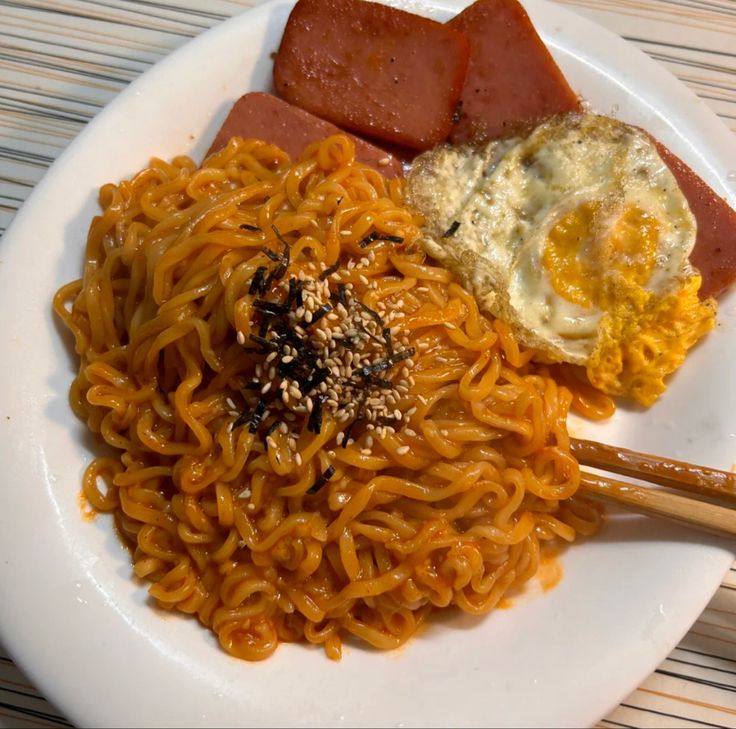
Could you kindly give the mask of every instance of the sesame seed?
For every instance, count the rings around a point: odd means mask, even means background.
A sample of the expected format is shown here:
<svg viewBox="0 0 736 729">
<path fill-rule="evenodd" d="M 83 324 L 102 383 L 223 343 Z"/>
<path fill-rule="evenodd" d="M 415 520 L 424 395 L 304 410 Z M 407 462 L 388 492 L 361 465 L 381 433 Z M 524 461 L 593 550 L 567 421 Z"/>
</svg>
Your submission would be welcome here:
<svg viewBox="0 0 736 729">
<path fill-rule="evenodd" d="M 359 277 L 359 280 L 366 286 L 370 285 L 369 284 L 369 281 L 367 277 L 366 276 L 361 274 Z"/>
<path fill-rule="evenodd" d="M 266 358 L 265 362 L 267 363 L 265 364 L 270 364 L 277 356 L 278 353 L 275 351 L 269 354 Z"/>
<path fill-rule="evenodd" d="M 261 394 L 267 394 L 271 388 L 272 384 L 272 382 L 267 382 L 261 389 Z"/>
<path fill-rule="evenodd" d="M 294 357 L 290 355 L 283 357 L 282 360 L 281 360 L 283 364 L 287 364 L 293 361 Z"/>
<path fill-rule="evenodd" d="M 388 157 L 382 157 L 384 158 L 380 158 L 377 162 L 379 166 L 387 166 L 390 162 L 390 158 Z"/>
<path fill-rule="evenodd" d="M 444 327 L 448 329 L 453 330 L 457 329 L 456 325 L 450 322 L 444 322 Z"/>
<path fill-rule="evenodd" d="M 238 331 L 236 337 L 237 341 L 241 346 L 245 344 L 245 336 L 243 332 L 242 331 Z"/>
<path fill-rule="evenodd" d="M 296 453 L 295 456 L 295 462 L 297 466 L 301 466 L 303 462 L 302 457 L 300 453 Z"/>
<path fill-rule="evenodd" d="M 406 445 L 405 445 L 396 449 L 396 451 L 395 451 L 397 455 L 402 456 L 408 454 L 410 450 L 410 446 Z"/>
<path fill-rule="evenodd" d="M 365 445 L 368 449 L 372 448 L 374 442 L 372 436 L 368 435 L 365 440 Z"/>
<path fill-rule="evenodd" d="M 296 438 L 292 437 L 290 437 L 288 441 L 289 447 L 292 451 L 296 451 L 297 447 L 297 443 Z"/>
<path fill-rule="evenodd" d="M 416 431 L 410 428 L 406 428 L 405 427 L 404 432 L 411 437 L 416 437 L 417 435 Z"/>
<path fill-rule="evenodd" d="M 372 454 L 372 450 L 369 448 L 364 448 L 360 451 L 362 455 L 366 455 L 367 456 Z"/>
<path fill-rule="evenodd" d="M 277 445 L 275 441 L 272 437 L 269 436 L 266 440 L 267 446 L 274 449 L 278 446 Z"/>
<path fill-rule="evenodd" d="M 288 427 L 285 423 L 281 423 L 279 427 L 279 431 L 284 435 L 287 435 L 288 431 Z"/>
<path fill-rule="evenodd" d="M 351 235 L 351 231 L 349 230 L 341 230 L 339 234 L 343 236 L 347 236 Z"/>
<path fill-rule="evenodd" d="M 440 429 L 440 434 L 444 437 L 448 437 L 449 435 L 449 430 L 445 429 Z"/>
<path fill-rule="evenodd" d="M 313 411 L 314 404 L 312 399 L 308 398 L 305 403 L 307 411 L 310 413 Z"/>
</svg>

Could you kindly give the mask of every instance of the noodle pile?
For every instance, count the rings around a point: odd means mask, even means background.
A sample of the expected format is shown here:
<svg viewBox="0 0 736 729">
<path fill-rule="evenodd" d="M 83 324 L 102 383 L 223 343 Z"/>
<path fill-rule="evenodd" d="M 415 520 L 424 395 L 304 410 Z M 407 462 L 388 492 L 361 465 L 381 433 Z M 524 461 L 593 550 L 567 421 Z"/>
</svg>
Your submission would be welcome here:
<svg viewBox="0 0 736 729">
<path fill-rule="evenodd" d="M 102 215 L 94 219 L 88 238 L 83 278 L 59 289 L 53 307 L 74 335 L 80 366 L 69 395 L 74 412 L 118 454 L 95 459 L 84 473 L 83 492 L 94 510 L 113 513 L 119 532 L 132 549 L 134 570 L 160 606 L 194 615 L 213 630 L 228 653 L 251 661 L 268 657 L 283 640 L 322 644 L 329 658 L 339 659 L 343 640 L 352 635 L 382 650 L 401 646 L 436 608 L 455 606 L 471 614 L 485 613 L 536 573 L 543 545 L 596 532 L 600 513 L 576 495 L 580 469 L 570 453 L 566 421 L 571 403 L 590 416 L 604 416 L 611 401 L 591 394 L 563 369 L 554 374 L 531 361 L 535 352 L 518 347 L 507 324 L 487 318 L 447 270 L 429 262 L 416 245 L 421 221 L 402 205 L 402 184 L 354 161 L 353 142 L 340 135 L 311 146 L 294 165 L 281 150 L 259 141 L 234 139 L 200 168 L 183 156 L 169 164 L 157 159 L 131 180 L 101 188 Z M 305 403 L 273 400 L 255 417 L 269 375 L 266 351 L 251 345 L 258 326 L 253 279 L 259 274 L 262 296 L 277 302 L 289 279 L 318 280 L 320 274 L 347 285 L 364 308 L 391 314 L 390 330 L 412 358 L 382 375 L 393 383 L 390 407 L 394 427 L 339 416 L 342 409 L 325 410 L 317 432 L 309 428 Z M 289 261 L 264 284 L 264 267 L 273 272 L 283 244 Z"/>
</svg>

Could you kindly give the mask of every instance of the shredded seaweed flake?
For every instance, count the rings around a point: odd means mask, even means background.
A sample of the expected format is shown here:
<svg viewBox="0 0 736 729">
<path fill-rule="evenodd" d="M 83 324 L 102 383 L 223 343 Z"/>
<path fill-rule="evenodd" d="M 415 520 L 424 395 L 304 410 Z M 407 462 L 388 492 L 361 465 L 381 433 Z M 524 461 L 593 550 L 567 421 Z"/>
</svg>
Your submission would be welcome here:
<svg viewBox="0 0 736 729">
<path fill-rule="evenodd" d="M 262 350 L 269 351 L 278 351 L 279 347 L 276 343 L 263 337 L 258 335 L 250 334 L 249 337 L 250 340 L 261 346 Z"/>
<path fill-rule="evenodd" d="M 256 433 L 266 409 L 266 400 L 260 399 L 257 404 L 250 419 L 249 430 L 252 433 Z"/>
<path fill-rule="evenodd" d="M 250 284 L 249 293 L 250 295 L 261 294 L 265 292 L 265 274 L 267 270 L 267 266 L 259 266 L 256 270 Z"/>
<path fill-rule="evenodd" d="M 375 231 L 363 238 L 359 243 L 359 248 L 365 248 L 374 242 L 379 241 L 384 241 L 398 244 L 403 242 L 404 238 L 399 236 L 384 234 Z"/>
<path fill-rule="evenodd" d="M 386 327 L 382 329 L 382 335 L 384 339 L 385 345 L 389 358 L 393 356 L 394 352 L 393 341 L 390 329 Z"/>
<path fill-rule="evenodd" d="M 323 406 L 327 396 L 323 394 L 319 394 L 312 398 L 313 406 L 312 412 L 310 414 L 307 427 L 309 431 L 318 434 L 320 433 L 322 424 Z"/>
<path fill-rule="evenodd" d="M 335 472 L 335 469 L 333 465 L 329 465 L 325 471 L 321 473 L 314 483 L 306 492 L 311 495 L 316 493 L 331 479 Z"/>
<path fill-rule="evenodd" d="M 311 322 L 306 326 L 311 326 L 316 323 L 332 310 L 332 306 L 328 304 L 323 304 L 316 309 L 313 313 Z"/>
<path fill-rule="evenodd" d="M 456 233 L 459 228 L 461 224 L 459 221 L 455 220 L 446 231 L 442 234 L 441 238 L 447 238 L 452 237 Z"/>
<path fill-rule="evenodd" d="M 238 227 L 241 229 L 247 230 L 253 232 L 261 232 L 261 228 L 260 227 L 249 224 L 242 224 Z"/>
<path fill-rule="evenodd" d="M 371 317 L 379 326 L 384 327 L 384 321 L 380 315 L 375 311 L 360 301 L 356 300 L 357 305 Z"/>
<path fill-rule="evenodd" d="M 411 347 L 394 354 L 390 359 L 391 366 L 395 365 L 414 356 L 415 352 L 415 348 Z"/>
<path fill-rule="evenodd" d="M 245 411 L 240 414 L 233 424 L 233 429 L 237 428 L 245 424 L 250 421 L 251 417 L 251 413 L 249 411 Z"/>
<path fill-rule="evenodd" d="M 282 257 L 278 253 L 269 248 L 263 247 L 263 252 L 269 259 L 275 262 L 282 262 Z"/>
<path fill-rule="evenodd" d="M 330 276 L 338 271 L 339 267 L 339 263 L 335 263 L 324 270 L 319 276 L 319 280 L 322 281 L 326 280 Z"/>
</svg>

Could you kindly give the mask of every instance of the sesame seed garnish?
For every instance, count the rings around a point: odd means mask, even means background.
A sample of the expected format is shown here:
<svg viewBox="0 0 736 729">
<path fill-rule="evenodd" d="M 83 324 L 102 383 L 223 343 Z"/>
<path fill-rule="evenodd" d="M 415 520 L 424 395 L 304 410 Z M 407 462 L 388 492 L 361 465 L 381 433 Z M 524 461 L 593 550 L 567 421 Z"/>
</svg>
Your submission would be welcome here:
<svg viewBox="0 0 736 729">
<path fill-rule="evenodd" d="M 246 341 L 244 333 L 242 331 L 238 331 L 236 337 L 238 344 L 242 346 L 244 345 Z"/>
<path fill-rule="evenodd" d="M 408 454 L 410 450 L 410 446 L 406 445 L 405 445 L 396 449 L 396 451 L 395 451 L 397 455 L 402 456 Z"/>
<path fill-rule="evenodd" d="M 411 437 L 416 437 L 417 433 L 413 429 L 409 428 L 405 428 L 403 433 L 405 433 Z"/>
<path fill-rule="evenodd" d="M 444 322 L 444 327 L 448 329 L 453 330 L 457 329 L 456 325 L 451 322 Z"/>
<path fill-rule="evenodd" d="M 390 162 L 390 158 L 388 157 L 383 157 L 378 160 L 377 163 L 380 166 L 387 166 Z"/>
<path fill-rule="evenodd" d="M 301 466 L 303 462 L 301 453 L 296 453 L 295 456 L 295 462 L 297 466 Z"/>
</svg>

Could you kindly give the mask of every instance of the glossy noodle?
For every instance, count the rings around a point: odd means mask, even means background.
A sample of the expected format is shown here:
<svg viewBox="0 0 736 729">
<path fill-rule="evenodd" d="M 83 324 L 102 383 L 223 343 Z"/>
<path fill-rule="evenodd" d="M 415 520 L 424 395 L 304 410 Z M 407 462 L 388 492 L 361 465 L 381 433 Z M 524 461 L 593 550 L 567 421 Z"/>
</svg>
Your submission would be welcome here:
<svg viewBox="0 0 736 729">
<path fill-rule="evenodd" d="M 283 640 L 321 644 L 330 658 L 339 659 L 344 639 L 353 636 L 383 650 L 401 646 L 435 610 L 455 606 L 471 614 L 485 613 L 536 573 L 543 546 L 597 531 L 599 511 L 577 495 L 580 468 L 570 453 L 566 421 L 571 404 L 592 418 L 610 415 L 610 402 L 561 368 L 553 375 L 516 342 L 509 327 L 480 313 L 474 299 L 415 246 L 421 221 L 402 205 L 403 180 L 386 181 L 379 173 L 354 161 L 352 141 L 341 135 L 311 146 L 294 165 L 281 150 L 258 141 L 234 139 L 200 168 L 184 156 L 167 163 L 157 159 L 130 180 L 100 189 L 102 211 L 90 228 L 82 280 L 63 286 L 53 305 L 74 336 L 80 367 L 70 391 L 73 410 L 110 447 L 108 455 L 95 459 L 84 473 L 83 492 L 95 511 L 112 512 L 122 538 L 131 546 L 135 575 L 151 584 L 148 591 L 161 607 L 191 614 L 215 632 L 226 652 L 251 661 L 268 657 Z M 366 317 L 386 324 L 391 353 L 350 391 L 351 406 L 328 387 L 314 387 L 322 410 L 318 418 L 297 385 L 280 385 L 272 352 L 266 319 L 272 309 L 281 317 L 290 279 L 332 297 L 330 314 L 312 328 L 337 326 L 336 291 L 350 294 Z M 378 351 L 375 334 L 357 334 Z M 377 390 L 362 397 L 367 381 Z"/>
</svg>

